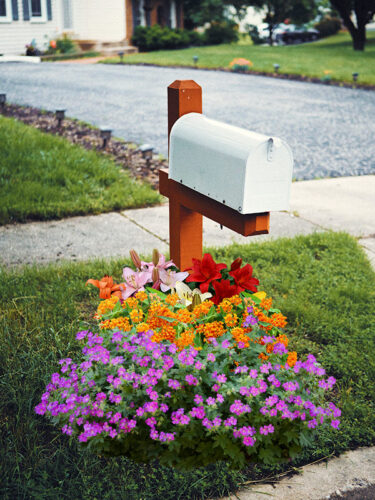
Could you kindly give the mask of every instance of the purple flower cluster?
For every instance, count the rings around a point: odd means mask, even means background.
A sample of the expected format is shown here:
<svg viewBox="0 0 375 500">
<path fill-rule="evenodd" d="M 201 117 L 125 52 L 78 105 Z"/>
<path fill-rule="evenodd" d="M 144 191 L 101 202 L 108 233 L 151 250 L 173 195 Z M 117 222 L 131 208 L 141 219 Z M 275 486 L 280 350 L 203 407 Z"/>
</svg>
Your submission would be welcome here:
<svg viewBox="0 0 375 500">
<path fill-rule="evenodd" d="M 228 339 L 208 343 L 201 349 L 190 347 L 181 350 L 174 344 L 166 341 L 158 343 L 152 341 L 153 331 L 139 333 L 133 332 L 104 331 L 100 335 L 87 331 L 78 332 L 76 339 L 84 342 L 80 364 L 69 358 L 60 361 L 60 373 L 53 373 L 39 404 L 35 408 L 36 414 L 57 417 L 64 434 L 77 436 L 79 442 L 111 440 L 122 441 L 130 433 L 147 433 L 149 439 L 165 445 L 179 438 L 189 428 L 207 437 L 219 432 L 226 435 L 240 446 L 255 449 L 264 437 L 272 433 L 272 439 L 276 439 L 279 423 L 287 421 L 292 425 L 313 429 L 327 421 L 336 429 L 339 425 L 340 410 L 332 403 L 322 406 L 317 395 L 332 388 L 335 382 L 333 377 L 324 378 L 325 372 L 310 354 L 304 362 L 298 360 L 293 368 L 285 368 L 285 356 L 288 352 L 283 344 L 277 342 L 268 363 L 253 360 L 251 349 L 233 349 Z M 274 337 L 262 337 L 263 343 L 274 342 Z M 251 424 L 262 421 L 255 426 Z"/>
</svg>

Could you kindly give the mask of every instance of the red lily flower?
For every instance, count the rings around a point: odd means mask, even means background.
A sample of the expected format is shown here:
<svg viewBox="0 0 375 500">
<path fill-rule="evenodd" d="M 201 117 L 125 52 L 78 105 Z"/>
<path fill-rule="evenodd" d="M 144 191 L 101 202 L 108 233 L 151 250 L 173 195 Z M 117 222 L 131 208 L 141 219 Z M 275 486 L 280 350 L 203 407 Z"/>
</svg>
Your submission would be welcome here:
<svg viewBox="0 0 375 500">
<path fill-rule="evenodd" d="M 202 260 L 196 259 L 193 258 L 193 265 L 192 267 L 193 271 L 190 276 L 186 278 L 185 282 L 196 282 L 201 283 L 199 287 L 202 293 L 207 293 L 210 283 L 215 280 L 220 280 L 222 276 L 220 271 L 228 266 L 222 263 L 218 264 L 217 265 L 209 253 L 205 253 Z"/>
<path fill-rule="evenodd" d="M 230 280 L 222 280 L 213 282 L 213 287 L 215 291 L 215 294 L 211 300 L 217 305 L 225 298 L 231 297 L 240 293 L 239 287 L 235 285 L 231 285 Z"/>
<path fill-rule="evenodd" d="M 231 271 L 234 271 L 240 268 L 242 264 L 242 259 L 243 258 L 239 257 L 232 262 L 231 267 Z"/>
<path fill-rule="evenodd" d="M 124 283 L 120 284 L 115 284 L 112 277 L 105 275 L 101 280 L 97 280 L 89 279 L 85 284 L 91 284 L 99 288 L 99 297 L 102 299 L 108 299 L 111 295 L 115 295 L 121 298 L 121 290 L 126 288 Z"/>
<path fill-rule="evenodd" d="M 239 293 L 245 290 L 249 290 L 253 292 L 257 292 L 257 285 L 259 285 L 259 280 L 252 277 L 253 268 L 250 264 L 246 264 L 243 268 L 239 268 L 235 270 L 230 270 L 229 275 L 233 277 L 235 282 L 238 287 Z"/>
</svg>

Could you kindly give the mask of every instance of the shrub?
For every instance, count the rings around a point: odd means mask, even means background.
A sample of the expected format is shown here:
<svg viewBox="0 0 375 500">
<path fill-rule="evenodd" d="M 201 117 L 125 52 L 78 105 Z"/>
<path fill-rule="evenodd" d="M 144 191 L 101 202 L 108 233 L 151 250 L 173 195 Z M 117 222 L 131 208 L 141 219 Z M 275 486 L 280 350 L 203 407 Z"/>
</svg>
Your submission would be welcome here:
<svg viewBox="0 0 375 500">
<path fill-rule="evenodd" d="M 56 40 L 56 48 L 58 53 L 66 53 L 73 52 L 76 50 L 76 46 L 73 40 L 68 37 L 69 36 L 65 34 L 62 36 L 63 37 Z"/>
<path fill-rule="evenodd" d="M 186 47 L 190 45 L 202 45 L 201 36 L 197 33 L 179 29 L 171 29 L 167 27 L 162 27 L 156 24 L 150 27 L 145 27 L 139 26 L 136 28 L 132 38 L 132 43 L 139 48 L 140 51 L 150 51 L 159 50 L 178 49 Z"/>
<path fill-rule="evenodd" d="M 338 18 L 337 18 L 328 17 L 324 18 L 316 24 L 315 23 L 314 28 L 318 30 L 320 34 L 321 37 L 327 37 L 335 34 L 340 30 L 341 26 L 341 20 Z"/>
<path fill-rule="evenodd" d="M 210 45 L 215 45 L 234 42 L 238 41 L 238 33 L 237 26 L 234 22 L 226 21 L 220 23 L 216 22 L 211 24 L 209 28 L 207 28 L 204 34 L 205 40 L 205 44 Z"/>
</svg>

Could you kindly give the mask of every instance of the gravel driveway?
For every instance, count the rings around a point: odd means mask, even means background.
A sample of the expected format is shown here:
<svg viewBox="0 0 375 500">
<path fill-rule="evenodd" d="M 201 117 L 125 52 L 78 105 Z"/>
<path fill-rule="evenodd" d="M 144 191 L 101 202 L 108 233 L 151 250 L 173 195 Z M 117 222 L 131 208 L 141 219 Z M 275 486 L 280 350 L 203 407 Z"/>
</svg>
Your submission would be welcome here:
<svg viewBox="0 0 375 500">
<path fill-rule="evenodd" d="M 371 174 L 375 174 L 375 92 L 358 90 L 263 77 L 212 71 L 134 66 L 61 64 L 45 63 L 38 65 L 23 63 L 2 63 L 0 67 L 0 92 L 6 92 L 10 102 L 30 105 L 47 109 L 67 108 L 67 115 L 87 121 L 99 126 L 106 125 L 112 128 L 115 135 L 128 140 L 151 143 L 160 153 L 167 154 L 167 116 L 166 87 L 176 79 L 193 79 L 203 87 L 203 98 L 204 112 L 210 117 L 266 134 L 270 134 L 284 138 L 291 145 L 295 159 L 294 178 L 301 179 Z"/>
</svg>

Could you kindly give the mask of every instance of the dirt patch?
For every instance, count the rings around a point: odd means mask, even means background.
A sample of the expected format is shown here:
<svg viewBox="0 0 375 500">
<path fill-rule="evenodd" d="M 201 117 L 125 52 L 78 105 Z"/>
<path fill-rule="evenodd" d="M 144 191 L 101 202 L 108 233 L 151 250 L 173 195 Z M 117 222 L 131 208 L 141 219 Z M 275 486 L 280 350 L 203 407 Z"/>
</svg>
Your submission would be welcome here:
<svg viewBox="0 0 375 500">
<path fill-rule="evenodd" d="M 119 139 L 111 138 L 104 149 L 100 129 L 78 120 L 67 118 L 62 121 L 61 126 L 58 126 L 58 122 L 54 113 L 41 110 L 36 108 L 11 104 L 6 104 L 2 112 L 3 116 L 14 118 L 47 133 L 63 137 L 72 143 L 77 144 L 88 150 L 92 150 L 109 157 L 114 160 L 116 164 L 126 170 L 135 178 L 148 182 L 158 191 L 158 169 L 168 167 L 168 161 L 158 155 L 154 154 L 150 160 L 146 160 L 136 144 Z"/>
</svg>

